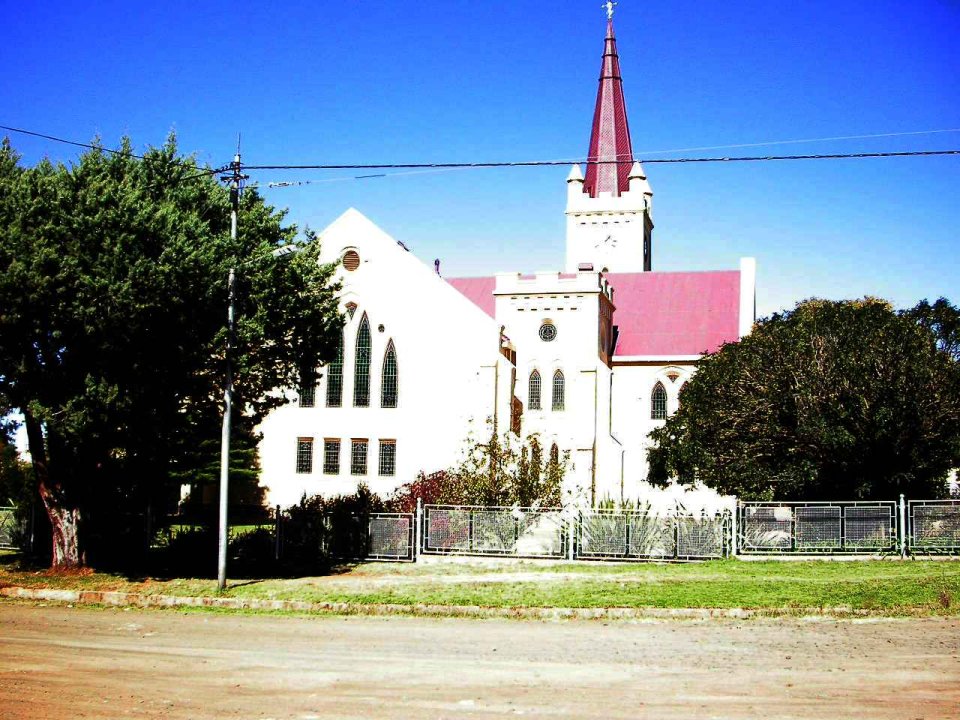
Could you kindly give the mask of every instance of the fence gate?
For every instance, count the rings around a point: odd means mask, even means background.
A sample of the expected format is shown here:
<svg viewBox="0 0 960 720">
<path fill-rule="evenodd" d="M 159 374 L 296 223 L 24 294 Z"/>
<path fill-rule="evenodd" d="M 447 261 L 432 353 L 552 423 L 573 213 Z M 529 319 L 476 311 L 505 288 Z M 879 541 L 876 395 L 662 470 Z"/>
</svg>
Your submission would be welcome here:
<svg viewBox="0 0 960 720">
<path fill-rule="evenodd" d="M 909 527 L 908 546 L 912 552 L 929 553 L 955 553 L 960 551 L 960 500 L 932 500 L 916 501 L 910 500 L 908 504 Z"/>
<path fill-rule="evenodd" d="M 738 504 L 738 546 L 740 554 L 788 553 L 810 554 L 894 552 L 897 548 L 896 502 L 870 501 L 866 502 L 765 502 L 747 502 Z"/>
<path fill-rule="evenodd" d="M 375 513 L 370 515 L 368 526 L 368 541 L 367 558 L 372 560 L 411 561 L 415 560 L 414 525 L 414 513 Z"/>
</svg>

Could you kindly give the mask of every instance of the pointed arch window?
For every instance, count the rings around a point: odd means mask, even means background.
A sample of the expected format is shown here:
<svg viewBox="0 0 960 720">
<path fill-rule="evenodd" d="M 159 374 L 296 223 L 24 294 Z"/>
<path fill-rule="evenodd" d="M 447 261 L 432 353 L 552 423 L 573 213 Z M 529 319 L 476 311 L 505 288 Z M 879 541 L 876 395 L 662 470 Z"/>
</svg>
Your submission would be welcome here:
<svg viewBox="0 0 960 720">
<path fill-rule="evenodd" d="M 370 403 L 370 375 L 371 341 L 369 322 L 365 313 L 361 320 L 356 339 L 354 394 L 354 407 L 368 407 Z"/>
<path fill-rule="evenodd" d="M 395 348 L 391 339 L 388 344 L 384 357 L 382 369 L 381 396 L 381 407 L 386 408 L 396 408 L 398 400 L 398 372 Z"/>
<path fill-rule="evenodd" d="M 534 370 L 529 377 L 528 388 L 528 406 L 530 410 L 541 410 L 541 377 L 538 371 Z"/>
<path fill-rule="evenodd" d="M 556 411 L 560 411 L 564 410 L 565 404 L 565 381 L 563 373 L 558 369 L 553 376 L 552 391 L 552 410 Z"/>
<path fill-rule="evenodd" d="M 667 415 L 667 393 L 662 383 L 658 381 L 654 387 L 651 397 L 651 419 L 666 419 Z"/>
<path fill-rule="evenodd" d="M 343 333 L 341 333 L 338 341 L 336 355 L 334 359 L 328 366 L 327 370 L 326 403 L 327 407 L 342 407 L 343 373 Z"/>
</svg>

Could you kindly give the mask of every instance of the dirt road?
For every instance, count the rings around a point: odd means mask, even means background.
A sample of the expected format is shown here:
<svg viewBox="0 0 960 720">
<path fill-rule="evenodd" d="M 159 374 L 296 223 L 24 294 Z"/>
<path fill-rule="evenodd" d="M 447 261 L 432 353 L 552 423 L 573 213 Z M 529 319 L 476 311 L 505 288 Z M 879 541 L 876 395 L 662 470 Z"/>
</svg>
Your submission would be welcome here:
<svg viewBox="0 0 960 720">
<path fill-rule="evenodd" d="M 858 718 L 960 718 L 960 620 L 803 621 L 793 620 L 616 623 L 582 622 L 549 623 L 504 621 L 255 616 L 31 606 L 0 602 L 0 718 L 276 718 L 488 718 L 510 716 L 564 718 Z"/>
</svg>

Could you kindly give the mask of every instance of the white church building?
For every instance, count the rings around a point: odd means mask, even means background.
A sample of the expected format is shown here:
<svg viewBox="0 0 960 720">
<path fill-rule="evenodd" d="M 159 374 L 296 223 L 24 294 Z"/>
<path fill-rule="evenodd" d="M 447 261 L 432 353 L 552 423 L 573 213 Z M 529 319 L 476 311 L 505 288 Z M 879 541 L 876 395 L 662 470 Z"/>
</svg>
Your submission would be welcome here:
<svg viewBox="0 0 960 720">
<path fill-rule="evenodd" d="M 680 388 L 692 375 L 701 356 L 749 333 L 755 318 L 755 261 L 744 257 L 736 269 L 707 272 L 660 272 L 653 270 L 653 193 L 643 168 L 633 157 L 612 19 L 608 24 L 586 168 L 574 164 L 566 180 L 566 261 L 563 271 L 529 273 L 504 272 L 492 277 L 446 278 L 351 207 L 320 234 L 323 262 L 338 263 L 345 323 L 339 359 L 323 368 L 319 384 L 270 414 L 261 425 L 261 484 L 267 487 L 269 504 L 290 505 L 305 494 L 351 494 L 361 481 L 384 497 L 416 476 L 454 466 L 468 442 L 488 439 L 493 422 L 500 432 L 519 431 L 520 438 L 536 433 L 546 448 L 554 444 L 569 457 L 565 488 L 589 502 L 637 498 L 647 475 L 648 434 L 676 409 Z"/>
</svg>

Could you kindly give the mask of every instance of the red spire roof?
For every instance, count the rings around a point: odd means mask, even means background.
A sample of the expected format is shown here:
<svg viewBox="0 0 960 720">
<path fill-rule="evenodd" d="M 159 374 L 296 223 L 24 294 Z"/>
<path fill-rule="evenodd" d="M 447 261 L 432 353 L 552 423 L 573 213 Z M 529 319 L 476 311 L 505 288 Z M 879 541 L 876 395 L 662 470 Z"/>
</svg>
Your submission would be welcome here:
<svg viewBox="0 0 960 720">
<path fill-rule="evenodd" d="M 601 192 L 611 192 L 615 197 L 629 189 L 629 175 L 633 158 L 618 58 L 612 20 L 608 20 L 604 52 L 588 156 L 588 160 L 618 160 L 616 164 L 588 164 L 584 184 L 584 191 L 595 197 Z"/>
</svg>

